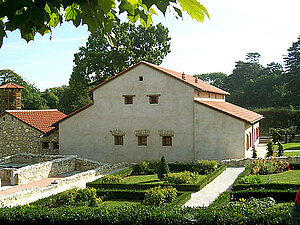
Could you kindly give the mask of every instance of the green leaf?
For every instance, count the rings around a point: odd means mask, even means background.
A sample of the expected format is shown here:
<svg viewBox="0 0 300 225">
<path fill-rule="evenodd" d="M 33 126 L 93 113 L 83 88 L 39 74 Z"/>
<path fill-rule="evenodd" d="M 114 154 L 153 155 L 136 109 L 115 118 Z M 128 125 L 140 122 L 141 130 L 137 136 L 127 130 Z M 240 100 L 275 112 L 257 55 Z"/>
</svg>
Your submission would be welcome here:
<svg viewBox="0 0 300 225">
<path fill-rule="evenodd" d="M 109 13 L 111 10 L 111 9 L 115 7 L 115 1 L 113 0 L 98 0 L 98 5 L 105 14 Z"/>
<path fill-rule="evenodd" d="M 178 8 L 173 6 L 173 8 L 177 14 L 178 16 L 182 17 L 182 11 Z"/>
<path fill-rule="evenodd" d="M 138 0 L 127 0 L 132 6 L 133 4 L 133 6 L 138 4 Z"/>
<path fill-rule="evenodd" d="M 0 49 L 3 43 L 3 39 L 5 35 L 6 37 L 6 34 L 4 28 L 4 24 L 1 18 L 0 19 Z"/>
<path fill-rule="evenodd" d="M 182 8 L 182 11 L 187 11 L 187 12 L 192 18 L 202 22 L 204 21 L 205 14 L 209 19 L 209 15 L 205 7 L 196 0 L 178 0 Z"/>
<path fill-rule="evenodd" d="M 75 20 L 79 13 L 78 5 L 74 3 L 71 6 L 67 7 L 65 11 L 66 11 L 65 18 L 66 21 Z"/>
</svg>

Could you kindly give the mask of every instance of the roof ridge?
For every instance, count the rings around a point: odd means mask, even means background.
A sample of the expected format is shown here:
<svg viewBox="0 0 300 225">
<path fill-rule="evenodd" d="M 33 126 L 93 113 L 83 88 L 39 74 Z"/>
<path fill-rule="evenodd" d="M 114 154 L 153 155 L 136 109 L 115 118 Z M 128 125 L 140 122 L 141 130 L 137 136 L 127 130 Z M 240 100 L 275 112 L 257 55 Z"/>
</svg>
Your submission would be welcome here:
<svg viewBox="0 0 300 225">
<path fill-rule="evenodd" d="M 4 110 L 7 112 L 37 112 L 38 111 L 43 112 L 60 111 L 57 109 L 43 109 L 39 110 Z"/>
</svg>

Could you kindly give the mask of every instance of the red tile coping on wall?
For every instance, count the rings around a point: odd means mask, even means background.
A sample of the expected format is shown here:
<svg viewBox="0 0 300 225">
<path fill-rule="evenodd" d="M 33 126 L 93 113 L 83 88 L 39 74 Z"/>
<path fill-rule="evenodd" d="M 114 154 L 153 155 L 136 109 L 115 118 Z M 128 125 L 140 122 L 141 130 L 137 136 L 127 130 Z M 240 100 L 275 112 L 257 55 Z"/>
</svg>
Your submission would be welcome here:
<svg viewBox="0 0 300 225">
<path fill-rule="evenodd" d="M 51 109 L 49 110 L 7 110 L 0 115 L 1 116 L 7 113 L 36 129 L 44 133 L 51 131 L 55 127 L 51 127 L 53 123 L 67 116 L 67 115 L 63 113 L 56 109 Z"/>
<path fill-rule="evenodd" d="M 0 85 L 0 89 L 23 89 L 25 88 L 21 86 L 13 83 L 8 83 L 6 84 L 5 84 L 1 86 Z"/>
<path fill-rule="evenodd" d="M 177 79 L 194 87 L 203 91 L 220 94 L 225 95 L 229 95 L 231 94 L 211 85 L 199 79 L 195 79 L 195 77 L 182 73 L 181 73 L 167 69 L 161 67 L 147 62 L 142 61 L 138 63 L 119 73 L 107 80 L 99 84 L 93 88 L 88 91 L 91 92 L 98 88 L 98 87 L 102 86 L 112 80 L 128 71 L 141 64 L 144 64 L 149 66 L 164 73 L 173 77 Z"/>
<path fill-rule="evenodd" d="M 217 101 L 204 101 L 195 99 L 194 101 L 217 110 L 228 114 L 244 121 L 248 122 L 252 124 L 255 123 L 264 118 L 264 116 L 262 115 L 249 110 L 230 103 L 229 102 Z"/>
</svg>

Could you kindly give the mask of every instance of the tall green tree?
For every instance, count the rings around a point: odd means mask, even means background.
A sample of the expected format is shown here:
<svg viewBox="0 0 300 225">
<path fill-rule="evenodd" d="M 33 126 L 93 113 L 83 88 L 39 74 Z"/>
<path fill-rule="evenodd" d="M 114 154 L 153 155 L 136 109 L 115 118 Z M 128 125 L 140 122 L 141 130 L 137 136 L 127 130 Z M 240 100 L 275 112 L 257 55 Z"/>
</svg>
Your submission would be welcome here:
<svg viewBox="0 0 300 225">
<path fill-rule="evenodd" d="M 159 24 L 155 26 L 150 26 L 147 30 L 141 26 L 136 26 L 130 23 L 124 23 L 120 24 L 114 24 L 112 30 L 115 34 L 113 40 L 115 45 L 111 47 L 103 32 L 99 30 L 89 36 L 88 40 L 85 47 L 81 47 L 79 52 L 74 55 L 74 66 L 70 81 L 70 87 L 76 87 L 77 91 L 83 90 L 87 88 L 90 82 L 99 83 L 104 81 L 110 77 L 126 69 L 132 65 L 142 60 L 144 60 L 154 64 L 160 64 L 165 56 L 170 52 L 170 38 L 168 35 L 168 29 Z"/>
<path fill-rule="evenodd" d="M 212 72 L 214 73 L 209 73 L 193 75 L 196 76 L 200 79 L 212 85 L 222 89 L 224 90 L 227 89 L 227 85 L 228 75 L 220 72 Z"/>
<path fill-rule="evenodd" d="M 152 22 L 152 16 L 156 14 L 155 9 L 165 14 L 167 11 L 172 10 L 176 17 L 182 17 L 182 12 L 186 11 L 190 16 L 198 21 L 203 21 L 205 16 L 209 17 L 208 13 L 204 6 L 196 0 L 133 0 L 48 0 L 0 0 L 0 48 L 2 45 L 3 39 L 8 31 L 19 30 L 23 39 L 27 41 L 33 40 L 36 34 L 39 33 L 42 35 L 49 32 L 58 25 L 68 21 L 72 21 L 73 25 L 77 27 L 85 23 L 88 27 L 89 31 L 94 32 L 98 29 L 102 30 L 107 36 L 111 34 L 111 29 L 114 23 L 120 21 L 119 16 L 123 13 L 127 16 L 127 20 L 134 23 L 139 21 L 143 27 L 148 27 Z"/>
<path fill-rule="evenodd" d="M 288 55 L 284 58 L 285 62 L 286 71 L 285 76 L 287 84 L 287 87 L 290 92 L 290 98 L 291 104 L 296 106 L 300 106 L 300 36 L 299 36 L 297 41 L 293 43 L 291 47 L 288 50 Z"/>
</svg>

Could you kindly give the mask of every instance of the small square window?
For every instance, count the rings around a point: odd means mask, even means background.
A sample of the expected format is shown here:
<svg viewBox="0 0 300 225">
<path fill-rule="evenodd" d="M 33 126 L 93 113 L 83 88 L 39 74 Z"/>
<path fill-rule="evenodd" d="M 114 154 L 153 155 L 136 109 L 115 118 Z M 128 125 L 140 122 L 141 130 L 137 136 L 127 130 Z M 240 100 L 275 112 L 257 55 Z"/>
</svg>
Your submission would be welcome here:
<svg viewBox="0 0 300 225">
<path fill-rule="evenodd" d="M 124 98 L 124 103 L 127 104 L 133 104 L 133 97 L 135 96 L 131 95 L 132 96 L 127 95 L 129 96 L 123 96 Z"/>
<path fill-rule="evenodd" d="M 151 95 L 153 96 L 149 96 L 149 103 L 152 104 L 158 104 L 158 101 L 159 95 Z"/>
<path fill-rule="evenodd" d="M 141 146 L 147 146 L 147 136 L 138 136 L 138 145 Z"/>
<path fill-rule="evenodd" d="M 53 142 L 53 149 L 59 149 L 59 143 L 57 142 Z"/>
<path fill-rule="evenodd" d="M 114 136 L 114 144 L 117 145 L 123 145 L 123 136 Z"/>
<path fill-rule="evenodd" d="M 172 136 L 162 136 L 162 146 L 172 146 Z"/>
<path fill-rule="evenodd" d="M 139 81 L 142 82 L 143 80 L 143 76 L 139 76 Z"/>
<path fill-rule="evenodd" d="M 49 149 L 49 142 L 42 142 L 42 148 L 45 149 Z"/>
</svg>

